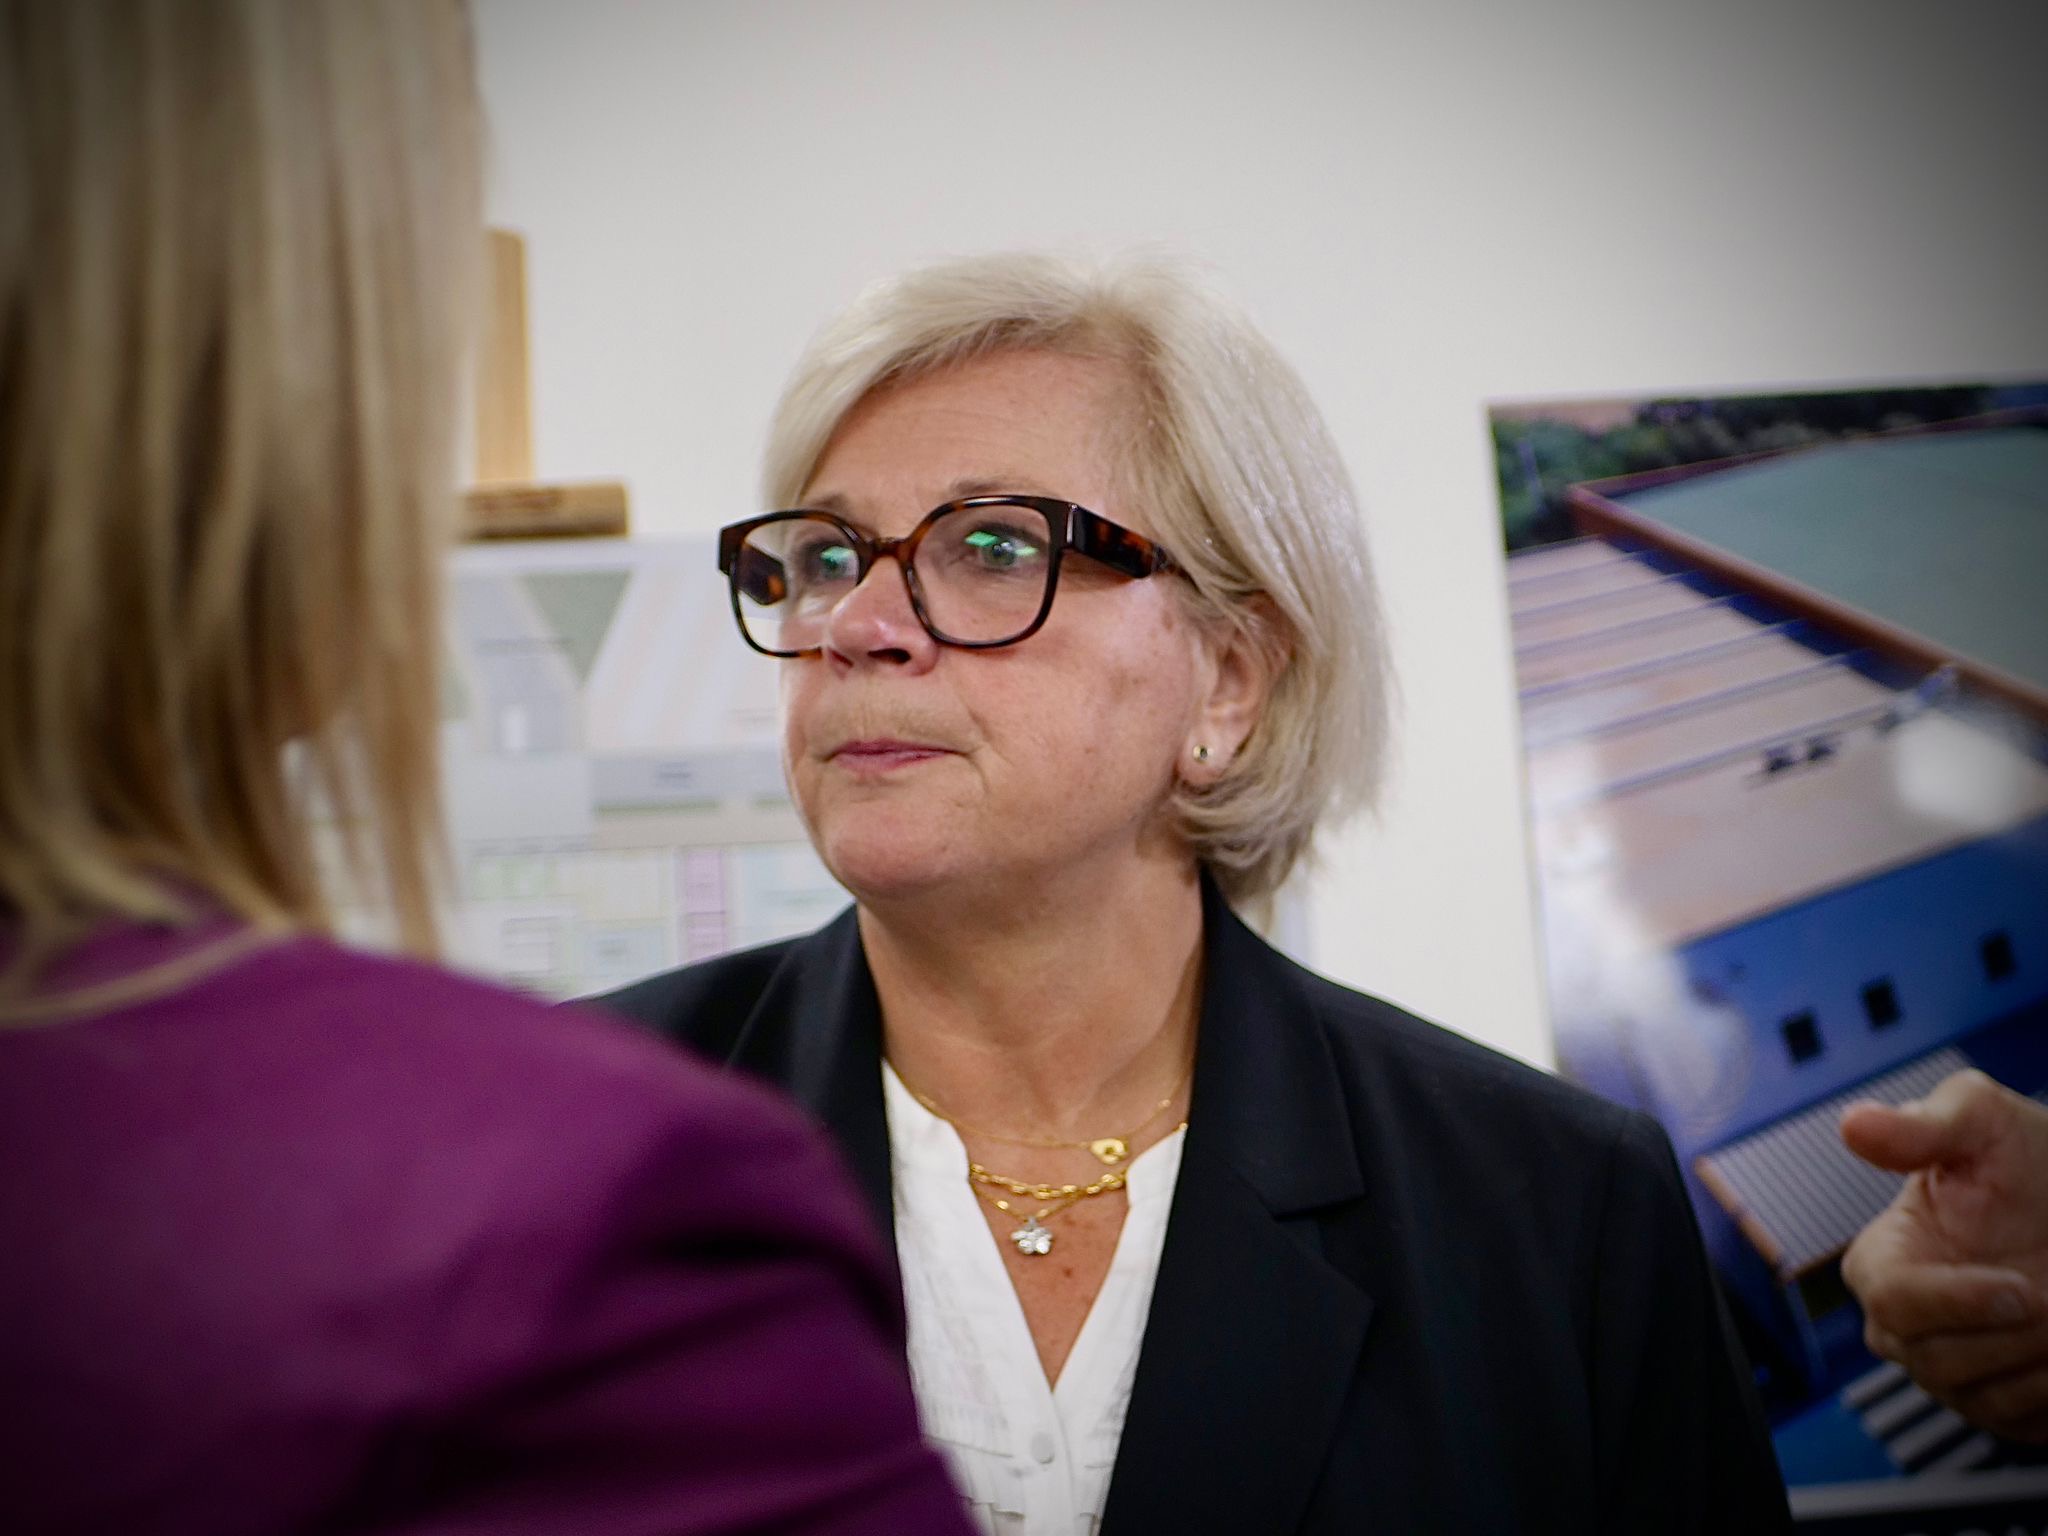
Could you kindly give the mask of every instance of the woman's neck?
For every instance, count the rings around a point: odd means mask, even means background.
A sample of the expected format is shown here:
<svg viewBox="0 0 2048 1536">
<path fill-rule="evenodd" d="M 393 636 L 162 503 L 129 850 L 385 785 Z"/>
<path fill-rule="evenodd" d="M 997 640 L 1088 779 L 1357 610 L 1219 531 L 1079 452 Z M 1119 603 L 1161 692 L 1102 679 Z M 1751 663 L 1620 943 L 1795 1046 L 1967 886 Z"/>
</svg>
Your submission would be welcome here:
<svg viewBox="0 0 2048 1536">
<path fill-rule="evenodd" d="M 1182 1084 L 1191 1063 L 1199 1008 L 1202 919 L 1200 879 L 1192 865 L 1138 862 L 1107 875 L 1096 869 L 1053 888 L 1006 896 L 998 910 L 985 912 L 969 901 L 926 901 L 904 908 L 861 905 L 860 930 L 882 1008 L 886 1052 L 902 1079 L 954 1120 L 995 1132 L 1038 1137 L 1094 1137 L 1136 1122 Z"/>
</svg>

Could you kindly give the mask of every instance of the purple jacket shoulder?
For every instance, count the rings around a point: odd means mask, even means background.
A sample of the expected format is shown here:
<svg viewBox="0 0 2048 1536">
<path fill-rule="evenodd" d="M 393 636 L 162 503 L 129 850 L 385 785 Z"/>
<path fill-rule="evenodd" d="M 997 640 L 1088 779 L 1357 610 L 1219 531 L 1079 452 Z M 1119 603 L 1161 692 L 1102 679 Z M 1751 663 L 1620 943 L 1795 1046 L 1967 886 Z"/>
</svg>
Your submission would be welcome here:
<svg viewBox="0 0 2048 1536">
<path fill-rule="evenodd" d="M 0 1029 L 0 1317 L 0 1528 L 56 1532 L 489 1531 L 495 1533 L 949 1532 L 964 1529 L 959 1502 L 918 1434 L 901 1359 L 901 1307 L 870 1224 L 821 1139 L 775 1098 L 612 1022 L 567 1012 L 432 969 L 296 939 L 250 955 L 168 995 L 86 1019 Z"/>
</svg>

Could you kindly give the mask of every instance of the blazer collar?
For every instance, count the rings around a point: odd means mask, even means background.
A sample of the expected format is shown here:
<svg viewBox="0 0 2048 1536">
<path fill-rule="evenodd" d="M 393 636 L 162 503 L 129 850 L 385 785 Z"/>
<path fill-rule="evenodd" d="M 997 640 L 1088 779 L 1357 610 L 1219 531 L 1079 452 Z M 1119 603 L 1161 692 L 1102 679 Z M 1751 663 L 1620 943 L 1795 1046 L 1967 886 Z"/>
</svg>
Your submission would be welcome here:
<svg viewBox="0 0 2048 1536">
<path fill-rule="evenodd" d="M 1356 1144 L 1328 1043 L 1317 1028 L 1293 966 L 1243 924 L 1205 874 L 1203 996 L 1189 1138 L 1236 1172 L 1275 1216 L 1287 1216 L 1354 1198 L 1363 1190 Z M 890 1166 L 880 1075 L 882 1031 L 879 1003 L 861 943 L 855 911 L 851 907 L 828 925 L 793 945 L 737 1036 L 729 1061 L 781 1085 L 834 1134 L 878 1213 L 890 1217 Z"/>
<path fill-rule="evenodd" d="M 855 911 L 850 908 L 825 927 L 793 945 L 772 976 L 735 1041 L 729 1063 L 783 1086 L 834 1137 L 893 1252 L 893 1206 L 887 1122 L 881 1083 L 882 1038 L 879 1002 L 862 948 Z"/>
<path fill-rule="evenodd" d="M 1317 1212 L 1353 1201 L 1365 1191 L 1355 1136 L 1332 1051 L 1300 972 L 1247 928 L 1205 879 L 1205 988 L 1188 1136 L 1102 1528 L 1106 1536 L 1163 1531 L 1293 1531 L 1300 1525 L 1353 1387 L 1372 1310 L 1371 1298 L 1325 1257 Z"/>
<path fill-rule="evenodd" d="M 1307 1506 L 1355 1375 L 1373 1304 L 1354 1282 L 1325 1259 L 1315 1212 L 1356 1200 L 1365 1190 L 1355 1133 L 1332 1053 L 1298 969 L 1250 932 L 1205 877 L 1203 999 L 1188 1137 L 1103 1525 L 1109 1536 L 1167 1530 L 1292 1530 Z M 881 1014 L 852 911 L 790 948 L 735 1042 L 731 1062 L 784 1085 L 835 1136 L 886 1235 L 893 1236 L 890 1156 L 881 1082 Z"/>
<path fill-rule="evenodd" d="M 1358 1197 L 1363 1188 L 1354 1135 L 1331 1052 L 1295 966 L 1248 929 L 1205 875 L 1203 997 L 1188 1135 L 1244 1179 L 1275 1216 L 1289 1216 Z"/>
</svg>

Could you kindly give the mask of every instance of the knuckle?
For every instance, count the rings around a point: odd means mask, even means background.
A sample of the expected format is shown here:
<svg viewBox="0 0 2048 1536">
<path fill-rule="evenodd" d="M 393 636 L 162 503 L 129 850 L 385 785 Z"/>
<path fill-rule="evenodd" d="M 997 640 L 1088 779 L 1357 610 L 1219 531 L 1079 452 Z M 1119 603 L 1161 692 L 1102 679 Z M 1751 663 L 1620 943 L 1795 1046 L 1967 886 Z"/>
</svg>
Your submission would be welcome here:
<svg viewBox="0 0 2048 1536">
<path fill-rule="evenodd" d="M 1841 1264 L 1841 1273 L 1845 1284 L 1860 1298 L 1864 1298 L 1866 1291 L 1870 1289 L 1872 1277 L 1868 1273 L 1869 1266 L 1867 1232 L 1859 1236 L 1845 1252 Z"/>
<path fill-rule="evenodd" d="M 1958 1362 L 1941 1354 L 1922 1350 L 1904 1352 L 1906 1358 L 1902 1360 L 1915 1381 L 1932 1394 L 1952 1394 L 1968 1390 L 1971 1384 L 1971 1376 L 1959 1368 Z"/>
<path fill-rule="evenodd" d="M 1900 1331 L 1907 1318 L 1899 1288 L 1881 1275 L 1868 1278 L 1864 1287 L 1858 1291 L 1867 1322 L 1888 1330 Z"/>
</svg>

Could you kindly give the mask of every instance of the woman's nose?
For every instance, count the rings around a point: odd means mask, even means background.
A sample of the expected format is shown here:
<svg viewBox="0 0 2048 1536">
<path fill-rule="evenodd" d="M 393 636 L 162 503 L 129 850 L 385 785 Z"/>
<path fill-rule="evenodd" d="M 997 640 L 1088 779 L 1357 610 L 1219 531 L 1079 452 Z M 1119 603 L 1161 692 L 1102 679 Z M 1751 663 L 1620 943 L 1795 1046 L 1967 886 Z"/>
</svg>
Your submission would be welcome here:
<svg viewBox="0 0 2048 1536">
<path fill-rule="evenodd" d="M 898 558 L 877 558 L 856 587 L 837 603 L 828 617 L 823 645 L 827 655 L 849 666 L 877 662 L 900 666 L 929 667 L 939 647 L 919 621 L 909 596 L 907 574 Z"/>
</svg>

